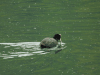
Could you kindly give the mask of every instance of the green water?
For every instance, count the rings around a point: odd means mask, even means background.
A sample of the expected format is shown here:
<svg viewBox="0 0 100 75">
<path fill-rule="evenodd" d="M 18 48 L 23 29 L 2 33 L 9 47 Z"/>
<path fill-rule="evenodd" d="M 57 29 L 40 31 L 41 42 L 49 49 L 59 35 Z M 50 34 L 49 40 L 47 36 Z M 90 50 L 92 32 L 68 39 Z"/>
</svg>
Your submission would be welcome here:
<svg viewBox="0 0 100 75">
<path fill-rule="evenodd" d="M 67 47 L 65 48 L 61 51 L 56 54 L 51 52 L 50 53 L 38 55 L 38 54 L 28 56 L 20 57 L 16 57 L 7 59 L 3 59 L 3 58 L 4 57 L 0 57 L 0 75 L 99 75 L 100 73 L 100 39 L 99 41 L 100 33 L 100 1 L 98 0 L 3 0 L 1 1 L 0 2 L 0 43 L 7 43 L 28 42 L 40 42 L 43 38 L 48 37 L 52 37 L 55 33 L 59 33 L 62 34 L 62 41 L 64 44 L 65 42 Z M 0 56 L 2 56 L 2 54 L 6 54 L 9 55 L 9 52 L 16 52 L 23 51 L 25 50 L 20 48 L 16 49 L 14 48 L 16 47 L 11 47 L 5 48 L 5 45 L 0 45 Z"/>
</svg>

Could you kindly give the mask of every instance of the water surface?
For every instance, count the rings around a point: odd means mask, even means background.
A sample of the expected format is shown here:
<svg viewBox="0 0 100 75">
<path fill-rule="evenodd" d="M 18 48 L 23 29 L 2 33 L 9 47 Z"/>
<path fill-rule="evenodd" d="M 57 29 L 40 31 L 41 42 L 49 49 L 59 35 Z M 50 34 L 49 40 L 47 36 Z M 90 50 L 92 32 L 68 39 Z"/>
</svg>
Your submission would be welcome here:
<svg viewBox="0 0 100 75">
<path fill-rule="evenodd" d="M 100 33 L 100 1 L 98 0 L 55 0 L 57 1 L 51 0 L 4 0 L 0 1 L 0 75 L 99 75 L 100 73 L 100 67 L 99 69 L 100 63 L 100 39 L 99 41 Z M 64 47 L 63 45 L 60 52 L 59 49 L 60 48 L 56 48 L 50 51 L 50 52 L 43 50 L 40 49 L 38 44 L 39 44 L 42 39 L 46 37 L 53 37 L 54 33 L 55 34 L 58 33 L 62 34 L 62 42 L 64 43 Z M 57 51 L 58 49 L 58 52 L 54 52 Z"/>
</svg>

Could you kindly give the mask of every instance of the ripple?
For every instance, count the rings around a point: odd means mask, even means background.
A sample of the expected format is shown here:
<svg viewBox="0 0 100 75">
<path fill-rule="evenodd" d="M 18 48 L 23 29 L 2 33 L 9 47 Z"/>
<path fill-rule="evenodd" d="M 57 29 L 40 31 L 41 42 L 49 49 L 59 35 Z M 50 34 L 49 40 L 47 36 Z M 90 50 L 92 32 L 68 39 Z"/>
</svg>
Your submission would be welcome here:
<svg viewBox="0 0 100 75">
<path fill-rule="evenodd" d="M 49 48 L 48 50 L 48 48 L 42 49 L 39 47 L 40 42 L 20 42 L 18 43 L 0 43 L 0 44 L 2 48 L 2 50 L 0 52 L 0 57 L 3 57 L 3 59 L 7 59 L 17 57 L 22 57 L 36 55 L 41 55 L 50 53 L 50 51 L 61 50 L 67 47 L 66 45 L 65 47 L 65 43 L 61 43 L 61 46 L 63 47 L 59 48 L 59 46 L 53 48 Z"/>
</svg>

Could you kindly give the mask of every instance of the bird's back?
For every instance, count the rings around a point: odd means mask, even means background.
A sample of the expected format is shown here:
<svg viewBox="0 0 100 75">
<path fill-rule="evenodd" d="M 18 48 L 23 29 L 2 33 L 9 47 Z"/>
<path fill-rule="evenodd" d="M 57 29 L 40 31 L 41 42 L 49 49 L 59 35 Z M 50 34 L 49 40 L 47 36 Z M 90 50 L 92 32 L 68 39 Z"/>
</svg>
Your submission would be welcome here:
<svg viewBox="0 0 100 75">
<path fill-rule="evenodd" d="M 45 38 L 41 41 L 40 46 L 46 48 L 50 48 L 54 47 L 59 43 L 53 38 L 48 38 L 50 37 L 46 38 Z"/>
</svg>

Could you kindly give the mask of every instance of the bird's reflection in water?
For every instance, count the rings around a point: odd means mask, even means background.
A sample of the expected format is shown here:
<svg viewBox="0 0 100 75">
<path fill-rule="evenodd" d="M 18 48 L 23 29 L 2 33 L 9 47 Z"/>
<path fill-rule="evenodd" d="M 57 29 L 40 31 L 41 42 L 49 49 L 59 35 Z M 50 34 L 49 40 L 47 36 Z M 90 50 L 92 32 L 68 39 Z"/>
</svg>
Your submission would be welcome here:
<svg viewBox="0 0 100 75">
<path fill-rule="evenodd" d="M 61 51 L 62 51 L 62 49 L 60 50 L 55 51 L 55 55 L 56 54 Z"/>
</svg>

